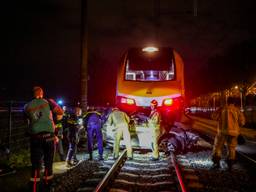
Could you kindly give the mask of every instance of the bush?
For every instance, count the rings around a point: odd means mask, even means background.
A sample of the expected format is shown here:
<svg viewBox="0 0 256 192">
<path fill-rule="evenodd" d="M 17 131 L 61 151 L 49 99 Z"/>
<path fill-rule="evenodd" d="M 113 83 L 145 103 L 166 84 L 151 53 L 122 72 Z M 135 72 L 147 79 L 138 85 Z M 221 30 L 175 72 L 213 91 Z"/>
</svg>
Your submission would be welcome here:
<svg viewBox="0 0 256 192">
<path fill-rule="evenodd" d="M 10 155 L 9 162 L 9 166 L 14 167 L 24 167 L 29 166 L 31 165 L 30 158 L 30 151 L 28 150 L 22 149 L 24 150 L 21 150 L 15 153 L 11 153 Z"/>
</svg>

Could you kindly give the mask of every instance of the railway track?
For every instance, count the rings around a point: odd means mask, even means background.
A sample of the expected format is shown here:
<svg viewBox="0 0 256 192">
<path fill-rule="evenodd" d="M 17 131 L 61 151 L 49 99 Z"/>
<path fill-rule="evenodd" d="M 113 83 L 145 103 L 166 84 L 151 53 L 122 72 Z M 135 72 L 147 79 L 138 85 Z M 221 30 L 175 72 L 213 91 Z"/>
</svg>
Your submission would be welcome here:
<svg viewBox="0 0 256 192">
<path fill-rule="evenodd" d="M 149 161 L 150 153 L 144 153 L 140 151 L 134 151 L 134 160 L 127 160 L 126 154 L 125 150 L 118 160 L 108 159 L 102 163 L 102 168 L 106 169 L 100 173 L 102 173 L 101 178 L 96 179 L 94 178 L 90 179 L 95 181 L 93 186 L 87 190 L 81 188 L 77 191 L 108 191 L 112 192 L 135 191 L 181 191 L 183 192 L 188 191 L 192 192 L 213 191 L 236 191 L 242 187 L 244 191 L 248 191 L 251 186 L 255 187 L 254 183 L 250 179 L 250 174 L 247 170 L 252 170 L 255 174 L 256 164 L 255 157 L 238 151 L 238 161 L 231 173 L 227 171 L 227 166 L 223 158 L 221 162 L 221 169 L 217 170 L 211 170 L 212 161 L 211 160 L 211 150 L 203 151 L 198 153 L 196 152 L 191 155 L 179 155 L 175 156 L 174 153 L 166 158 L 161 152 L 161 157 L 159 161 Z M 251 165 L 252 169 L 244 166 L 244 165 Z M 94 174 L 99 176 L 99 173 Z M 86 185 L 88 188 L 88 182 Z"/>
<path fill-rule="evenodd" d="M 135 191 L 174 191 L 187 192 L 185 191 L 196 192 L 206 191 L 210 188 L 213 189 L 219 186 L 211 186 L 212 184 L 208 185 L 208 181 L 209 177 L 202 177 L 202 175 L 216 175 L 213 177 L 221 177 L 223 173 L 225 175 L 232 174 L 239 175 L 239 172 L 243 173 L 243 167 L 240 162 L 236 165 L 231 173 L 226 172 L 226 164 L 222 160 L 222 169 L 218 170 L 210 170 L 210 167 L 206 167 L 212 162 L 208 160 L 204 162 L 199 159 L 194 162 L 187 158 L 186 155 L 171 155 L 165 158 L 161 152 L 161 160 L 155 162 L 149 160 L 150 153 L 144 153 L 136 152 L 133 160 L 126 160 L 125 155 L 116 161 L 112 160 L 108 160 L 104 162 L 104 166 L 109 168 L 109 170 L 105 175 L 104 179 L 101 179 L 100 184 L 94 186 L 94 188 L 89 191 L 108 191 L 112 192 Z M 200 166 L 195 166 L 191 164 L 197 164 Z M 256 168 L 255 163 L 252 167 Z M 206 163 L 205 168 L 203 163 Z"/>
<path fill-rule="evenodd" d="M 118 174 L 113 180 L 112 185 L 107 186 L 107 191 L 113 192 L 120 191 L 178 191 L 176 177 L 174 168 L 170 164 L 167 159 L 162 157 L 159 161 L 155 162 L 149 161 L 149 157 L 148 153 L 144 154 L 134 153 L 134 160 L 126 161 L 120 170 Z M 98 191 L 104 191 L 103 189 Z"/>
<path fill-rule="evenodd" d="M 73 190 L 78 192 L 99 191 L 121 192 L 128 191 L 180 191 L 200 192 L 207 191 L 211 192 L 220 191 L 252 191 L 249 189 L 255 189 L 255 172 L 256 164 L 251 161 L 252 166 L 249 168 L 243 165 L 249 165 L 248 158 L 244 158 L 242 163 L 240 157 L 234 166 L 231 171 L 227 171 L 227 166 L 224 158 L 221 161 L 221 169 L 211 169 L 212 165 L 211 157 L 212 149 L 207 149 L 176 155 L 170 155 L 167 157 L 162 153 L 160 153 L 161 157 L 159 161 L 149 161 L 151 154 L 138 150 L 134 152 L 134 160 L 127 160 L 125 149 L 117 160 L 112 159 L 108 152 L 109 158 L 102 162 L 95 162 L 99 165 L 94 171 L 84 182 L 80 183 L 79 187 Z"/>
<path fill-rule="evenodd" d="M 161 157 L 159 161 L 150 161 L 149 158 L 151 153 L 147 153 L 139 151 L 134 151 L 134 160 L 127 160 L 126 153 L 125 149 L 117 160 L 109 159 L 105 161 L 99 171 L 95 172 L 90 179 L 85 182 L 82 187 L 77 190 L 79 192 L 84 192 L 93 191 L 97 192 L 106 191 L 113 192 L 136 191 L 155 191 L 176 192 L 178 191 L 185 192 L 189 191 L 194 188 L 198 188 L 202 187 L 198 180 L 194 175 L 194 171 L 191 169 L 181 168 L 178 161 L 176 160 L 176 156 L 173 154 L 167 157 L 165 157 L 163 153 L 160 153 L 160 157 Z"/>
</svg>

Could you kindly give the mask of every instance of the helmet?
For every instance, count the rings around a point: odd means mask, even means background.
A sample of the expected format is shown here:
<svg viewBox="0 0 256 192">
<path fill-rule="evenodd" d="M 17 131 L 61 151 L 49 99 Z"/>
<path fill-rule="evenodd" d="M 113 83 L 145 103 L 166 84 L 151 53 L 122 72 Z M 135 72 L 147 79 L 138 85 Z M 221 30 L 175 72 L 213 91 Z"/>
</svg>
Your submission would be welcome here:
<svg viewBox="0 0 256 192">
<path fill-rule="evenodd" d="M 151 105 L 156 106 L 158 105 L 158 103 L 155 99 L 151 101 Z"/>
</svg>

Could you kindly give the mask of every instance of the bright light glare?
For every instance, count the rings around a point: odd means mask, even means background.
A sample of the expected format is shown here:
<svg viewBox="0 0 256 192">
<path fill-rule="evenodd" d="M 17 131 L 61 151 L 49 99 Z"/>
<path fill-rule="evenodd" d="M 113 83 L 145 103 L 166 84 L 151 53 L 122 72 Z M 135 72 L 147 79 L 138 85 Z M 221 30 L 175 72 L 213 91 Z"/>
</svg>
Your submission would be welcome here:
<svg viewBox="0 0 256 192">
<path fill-rule="evenodd" d="M 173 99 L 171 98 L 167 99 L 164 100 L 164 105 L 169 106 L 171 106 L 173 103 Z"/>
<path fill-rule="evenodd" d="M 64 104 L 63 103 L 63 99 L 62 101 L 61 99 L 56 102 L 60 105 Z"/>
<path fill-rule="evenodd" d="M 127 98 L 127 104 L 132 105 L 134 104 L 134 100 L 129 98 Z"/>
<path fill-rule="evenodd" d="M 126 98 L 121 98 L 121 103 L 126 103 L 127 102 Z"/>
<path fill-rule="evenodd" d="M 210 167 L 212 165 L 212 161 L 211 161 L 207 159 L 198 159 L 196 160 L 191 160 L 190 162 L 191 164 L 202 165 L 208 167 Z"/>
<path fill-rule="evenodd" d="M 154 52 L 159 51 L 159 49 L 155 47 L 146 47 L 142 49 L 142 51 L 149 52 Z"/>
<path fill-rule="evenodd" d="M 153 73 L 153 71 L 150 71 L 150 78 L 154 78 Z"/>
<path fill-rule="evenodd" d="M 128 98 L 121 98 L 121 103 L 123 103 L 131 105 L 135 104 L 135 103 L 134 99 Z"/>
</svg>

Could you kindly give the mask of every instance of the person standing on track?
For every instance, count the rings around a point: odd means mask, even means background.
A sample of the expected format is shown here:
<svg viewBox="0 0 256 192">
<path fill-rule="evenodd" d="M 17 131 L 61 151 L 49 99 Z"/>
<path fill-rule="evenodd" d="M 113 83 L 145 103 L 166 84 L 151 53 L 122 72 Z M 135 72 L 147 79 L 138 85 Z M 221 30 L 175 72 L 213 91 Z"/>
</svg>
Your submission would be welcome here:
<svg viewBox="0 0 256 192">
<path fill-rule="evenodd" d="M 132 159 L 133 157 L 131 143 L 131 139 L 129 129 L 129 125 L 130 119 L 128 115 L 124 112 L 115 107 L 111 113 L 109 115 L 107 122 L 108 125 L 114 125 L 116 129 L 115 136 L 113 151 L 113 155 L 114 159 L 117 159 L 119 156 L 120 141 L 123 135 L 125 145 L 126 145 L 128 159 Z"/>
<path fill-rule="evenodd" d="M 150 159 L 150 160 L 155 161 L 159 160 L 159 153 L 158 140 L 160 136 L 160 127 L 161 117 L 160 113 L 157 109 L 158 104 L 156 100 L 152 100 L 151 103 L 151 112 L 148 121 L 148 126 L 151 132 L 152 140 L 151 146 L 152 150 L 153 153 L 151 158 Z"/>
<path fill-rule="evenodd" d="M 240 109 L 235 106 L 235 98 L 231 97 L 228 97 L 227 101 L 227 105 L 213 113 L 212 117 L 213 119 L 218 121 L 217 134 L 215 138 L 212 157 L 213 164 L 213 168 L 219 168 L 220 166 L 220 161 L 223 148 L 223 147 L 226 141 L 228 149 L 228 157 L 227 161 L 228 169 L 231 170 L 233 164 L 234 164 L 236 157 L 236 152 L 237 140 L 238 136 L 240 133 L 240 126 L 243 126 L 245 123 L 245 119 L 244 115 L 240 110 Z"/>
<path fill-rule="evenodd" d="M 104 160 L 103 155 L 103 142 L 102 129 L 101 131 L 102 126 L 102 122 L 101 115 L 98 111 L 95 110 L 91 110 L 85 114 L 84 120 L 84 124 L 87 129 L 87 139 L 88 145 L 89 159 L 92 160 L 93 158 L 93 142 L 94 134 L 95 134 L 98 145 L 98 160 Z"/>
</svg>

